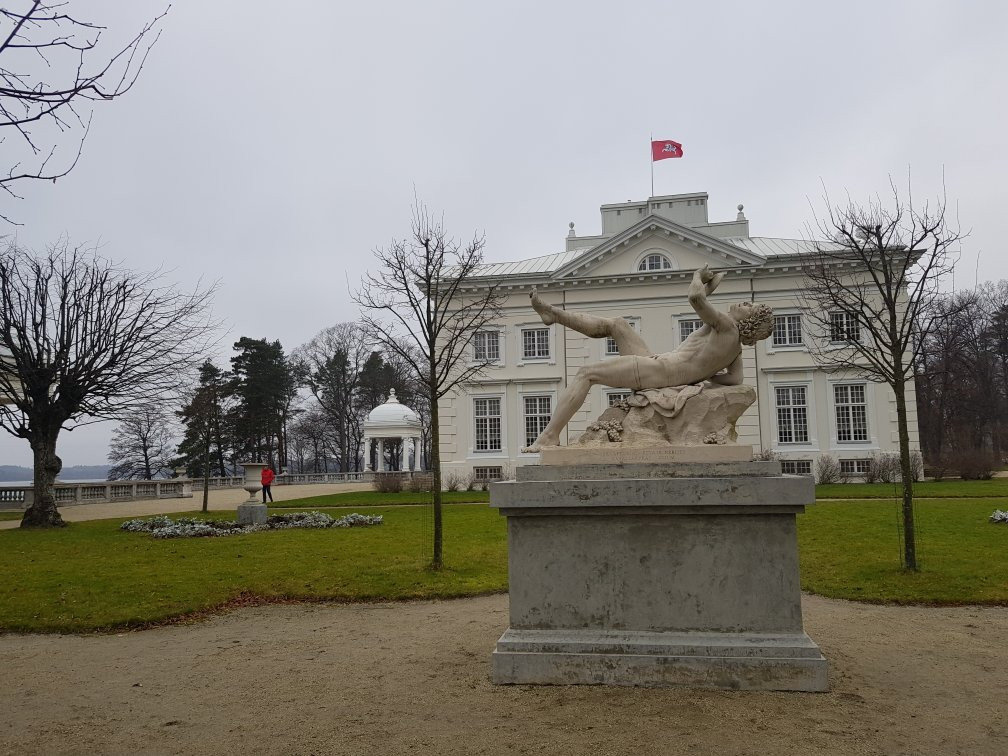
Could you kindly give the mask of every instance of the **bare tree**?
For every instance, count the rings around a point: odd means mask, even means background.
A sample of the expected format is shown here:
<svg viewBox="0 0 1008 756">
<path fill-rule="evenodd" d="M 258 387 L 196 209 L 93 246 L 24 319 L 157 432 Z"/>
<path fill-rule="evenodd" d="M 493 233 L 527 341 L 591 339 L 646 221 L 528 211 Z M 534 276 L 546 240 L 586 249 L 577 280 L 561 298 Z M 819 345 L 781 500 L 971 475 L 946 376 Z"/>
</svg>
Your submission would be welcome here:
<svg viewBox="0 0 1008 756">
<path fill-rule="evenodd" d="M 906 569 L 917 570 L 917 562 L 913 512 L 913 476 L 907 415 L 906 384 L 911 379 L 922 341 L 939 313 L 934 306 L 940 295 L 939 284 L 957 262 L 957 246 L 962 236 L 947 218 L 945 198 L 918 208 L 892 185 L 891 205 L 875 199 L 866 204 L 833 205 L 826 197 L 826 216 L 818 221 L 813 233 L 823 239 L 805 261 L 804 309 L 823 339 L 810 341 L 821 363 L 889 386 L 895 395 L 903 493 L 903 559 Z"/>
<path fill-rule="evenodd" d="M 68 174 L 78 163 L 91 122 L 91 102 L 112 100 L 128 92 L 136 82 L 148 54 L 160 35 L 157 27 L 168 11 L 164 11 L 145 24 L 137 34 L 122 46 L 106 49 L 101 37 L 106 28 L 71 15 L 69 0 L 15 1 L 16 9 L 0 8 L 0 142 L 10 163 L 0 174 L 0 187 L 12 198 L 18 198 L 13 186 L 18 182 L 33 179 L 54 181 Z M 57 141 L 67 132 L 73 133 L 76 149 L 66 154 L 57 154 Z M 11 222 L 8 216 L 0 214 L 0 218 Z"/>
<path fill-rule="evenodd" d="M 321 407 L 328 414 L 336 432 L 336 442 L 339 453 L 341 472 L 355 470 L 358 421 L 355 410 L 355 402 L 363 368 L 372 351 L 365 333 L 358 323 L 348 322 L 329 327 L 317 334 L 311 341 L 295 350 L 292 357 L 302 381 L 306 384 Z"/>
<path fill-rule="evenodd" d="M 0 255 L 0 345 L 8 351 L 10 370 L 0 370 L 0 392 L 11 398 L 12 404 L 0 406 L 0 428 L 30 443 L 34 458 L 34 500 L 23 515 L 22 526 L 50 527 L 63 524 L 55 504 L 53 483 L 63 464 L 55 452 L 59 431 L 104 418 L 121 418 L 128 410 L 156 401 L 171 402 L 207 348 L 215 325 L 207 317 L 212 288 L 185 293 L 164 285 L 159 275 L 122 270 L 92 252 L 71 248 L 64 241 L 39 257 L 12 244 Z"/>
<path fill-rule="evenodd" d="M 128 411 L 120 422 L 110 442 L 108 460 L 112 465 L 108 473 L 108 480 L 142 479 L 149 480 L 170 474 L 175 448 L 175 435 L 169 418 L 158 403 L 152 402 Z"/>
<path fill-rule="evenodd" d="M 439 439 L 438 400 L 482 371 L 486 365 L 472 360 L 471 342 L 474 334 L 498 318 L 503 298 L 495 284 L 487 288 L 466 287 L 466 283 L 483 262 L 484 237 L 477 235 L 464 246 L 447 234 L 442 222 L 418 202 L 413 209 L 410 238 L 392 241 L 388 247 L 375 250 L 374 272 L 366 275 L 353 300 L 364 309 L 362 322 L 368 334 L 388 352 L 398 355 L 411 369 L 425 391 L 429 402 L 432 443 L 430 466 L 433 476 L 433 515 L 434 525 L 432 567 L 439 570 L 443 565 L 442 542 L 442 502 Z"/>
</svg>

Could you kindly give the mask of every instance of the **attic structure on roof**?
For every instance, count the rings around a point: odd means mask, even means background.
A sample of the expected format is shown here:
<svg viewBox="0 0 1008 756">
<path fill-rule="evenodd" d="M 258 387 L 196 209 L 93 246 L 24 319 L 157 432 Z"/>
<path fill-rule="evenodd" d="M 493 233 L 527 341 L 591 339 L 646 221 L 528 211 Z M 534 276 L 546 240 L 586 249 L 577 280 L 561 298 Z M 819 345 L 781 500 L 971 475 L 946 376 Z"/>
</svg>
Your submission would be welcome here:
<svg viewBox="0 0 1008 756">
<path fill-rule="evenodd" d="M 694 270 L 706 265 L 729 273 L 710 301 L 720 310 L 742 300 L 765 303 L 774 309 L 774 335 L 743 352 L 745 383 L 757 388 L 757 402 L 737 421 L 738 443 L 776 452 L 788 473 L 811 474 L 816 457 L 827 453 L 839 459 L 842 471 L 854 477 L 864 473 L 869 455 L 899 451 L 893 397 L 889 387 L 820 366 L 809 348 L 810 339 L 861 338 L 857 324 L 836 313 L 837 326 L 830 334 L 816 333 L 801 311 L 797 294 L 802 284 L 802 253 L 813 251 L 810 241 L 752 235 L 741 204 L 734 220 L 710 222 L 707 193 L 689 193 L 601 206 L 601 233 L 579 237 L 572 222 L 562 251 L 485 265 L 469 284 L 474 287 L 498 284 L 507 296 L 500 321 L 474 336 L 471 358 L 489 363 L 482 376 L 440 402 L 440 447 L 444 472 L 492 479 L 519 465 L 537 463 L 537 454 L 523 454 L 548 421 L 560 391 L 582 366 L 619 354 L 611 339 L 592 339 L 558 325 L 544 325 L 529 304 L 529 293 L 534 287 L 546 302 L 565 309 L 627 319 L 656 352 L 670 351 L 702 324 L 687 301 L 687 289 Z M 568 444 L 608 407 L 622 399 L 629 390 L 595 386 L 560 441 Z M 912 445 L 918 445 L 913 384 L 908 385 Z"/>
</svg>

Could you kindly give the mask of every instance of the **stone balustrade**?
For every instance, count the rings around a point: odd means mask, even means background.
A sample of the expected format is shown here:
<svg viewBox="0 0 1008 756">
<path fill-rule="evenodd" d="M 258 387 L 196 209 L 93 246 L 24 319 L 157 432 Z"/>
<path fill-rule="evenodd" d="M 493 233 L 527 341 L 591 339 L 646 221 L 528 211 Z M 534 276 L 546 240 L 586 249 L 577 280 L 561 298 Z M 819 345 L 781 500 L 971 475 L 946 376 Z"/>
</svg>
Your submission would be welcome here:
<svg viewBox="0 0 1008 756">
<path fill-rule="evenodd" d="M 150 481 L 131 480 L 81 483 L 56 483 L 55 488 L 57 506 L 104 502 L 168 498 L 193 498 L 193 489 L 201 489 L 204 481 L 200 478 L 175 478 Z M 329 484 L 372 481 L 376 475 L 410 475 L 410 473 L 378 473 L 358 471 L 345 473 L 324 473 L 282 474 L 275 479 L 273 485 L 294 485 Z M 33 499 L 33 487 L 22 485 L 13 486 L 0 484 L 0 509 L 27 508 Z M 210 489 L 241 488 L 244 484 L 244 476 L 211 477 L 209 481 Z"/>
</svg>

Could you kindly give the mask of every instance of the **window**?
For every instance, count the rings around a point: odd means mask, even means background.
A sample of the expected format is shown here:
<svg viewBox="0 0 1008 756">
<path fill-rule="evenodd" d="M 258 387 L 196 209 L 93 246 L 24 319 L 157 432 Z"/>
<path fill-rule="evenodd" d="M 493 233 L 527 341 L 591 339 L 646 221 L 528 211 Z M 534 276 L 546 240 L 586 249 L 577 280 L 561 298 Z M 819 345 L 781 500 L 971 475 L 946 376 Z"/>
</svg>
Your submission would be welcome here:
<svg viewBox="0 0 1008 756">
<path fill-rule="evenodd" d="M 642 259 L 638 266 L 638 271 L 671 270 L 673 266 L 668 258 L 661 254 L 649 254 Z"/>
<path fill-rule="evenodd" d="M 500 451 L 502 447 L 501 442 L 501 400 L 497 398 L 479 398 L 474 400 L 474 419 L 475 451 Z"/>
<path fill-rule="evenodd" d="M 482 331 L 476 333 L 473 338 L 474 354 L 474 359 L 478 361 L 485 361 L 494 362 L 500 360 L 500 334 L 496 331 Z"/>
<path fill-rule="evenodd" d="M 532 328 L 522 330 L 522 340 L 523 358 L 527 360 L 534 359 L 545 359 L 550 357 L 549 336 L 549 328 Z"/>
<path fill-rule="evenodd" d="M 478 481 L 484 481 L 499 480 L 503 479 L 503 472 L 501 466 L 477 466 L 473 468 L 474 479 Z"/>
<path fill-rule="evenodd" d="M 802 337 L 801 316 L 796 314 L 794 315 L 782 315 L 774 317 L 773 346 L 793 346 L 803 344 Z"/>
<path fill-rule="evenodd" d="M 620 355 L 615 339 L 611 337 L 606 337 L 605 346 L 605 355 L 610 356 Z M 626 319 L 630 327 L 635 331 L 638 329 L 637 321 Z"/>
<path fill-rule="evenodd" d="M 809 441 L 807 417 L 806 386 L 792 386 L 790 387 L 776 387 L 775 392 L 777 412 L 777 434 L 779 443 L 805 443 Z"/>
<path fill-rule="evenodd" d="M 866 459 L 842 459 L 839 461 L 841 473 L 852 475 L 863 475 L 867 474 L 869 470 L 870 460 Z"/>
<path fill-rule="evenodd" d="M 524 400 L 525 422 L 525 435 L 526 441 L 525 446 L 532 446 L 551 418 L 551 396 L 525 396 Z"/>
<path fill-rule="evenodd" d="M 679 319 L 679 328 L 680 342 L 685 341 L 687 337 L 704 325 L 703 321 L 699 319 Z"/>
<path fill-rule="evenodd" d="M 628 391 L 615 391 L 607 393 L 607 406 L 610 407 L 616 406 L 631 396 L 632 392 Z"/>
<path fill-rule="evenodd" d="M 853 341 L 860 341 L 860 325 L 855 314 L 843 312 L 830 313 L 830 341 L 834 343 Z"/>
<path fill-rule="evenodd" d="M 792 475 L 800 475 L 811 476 L 811 460 L 781 460 L 781 465 L 782 473 Z"/>
<path fill-rule="evenodd" d="M 865 384 L 853 384 L 849 385 L 834 385 L 835 408 L 837 429 L 837 440 L 851 442 L 868 441 L 867 414 L 865 388 Z"/>
</svg>

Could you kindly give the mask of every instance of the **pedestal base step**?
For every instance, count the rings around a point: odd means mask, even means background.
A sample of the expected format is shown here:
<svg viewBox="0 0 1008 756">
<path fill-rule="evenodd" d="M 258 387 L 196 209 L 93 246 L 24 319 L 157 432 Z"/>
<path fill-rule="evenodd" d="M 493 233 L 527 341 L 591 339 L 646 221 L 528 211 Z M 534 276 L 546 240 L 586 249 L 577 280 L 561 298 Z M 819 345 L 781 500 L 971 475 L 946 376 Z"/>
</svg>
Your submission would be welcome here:
<svg viewBox="0 0 1008 756">
<path fill-rule="evenodd" d="M 586 630 L 514 630 L 509 628 L 501 637 L 492 656 L 492 681 L 496 684 L 595 684 L 652 687 L 676 686 L 748 690 L 827 691 L 827 662 L 817 645 L 804 633 L 765 634 L 759 633 L 680 633 Z"/>
</svg>

